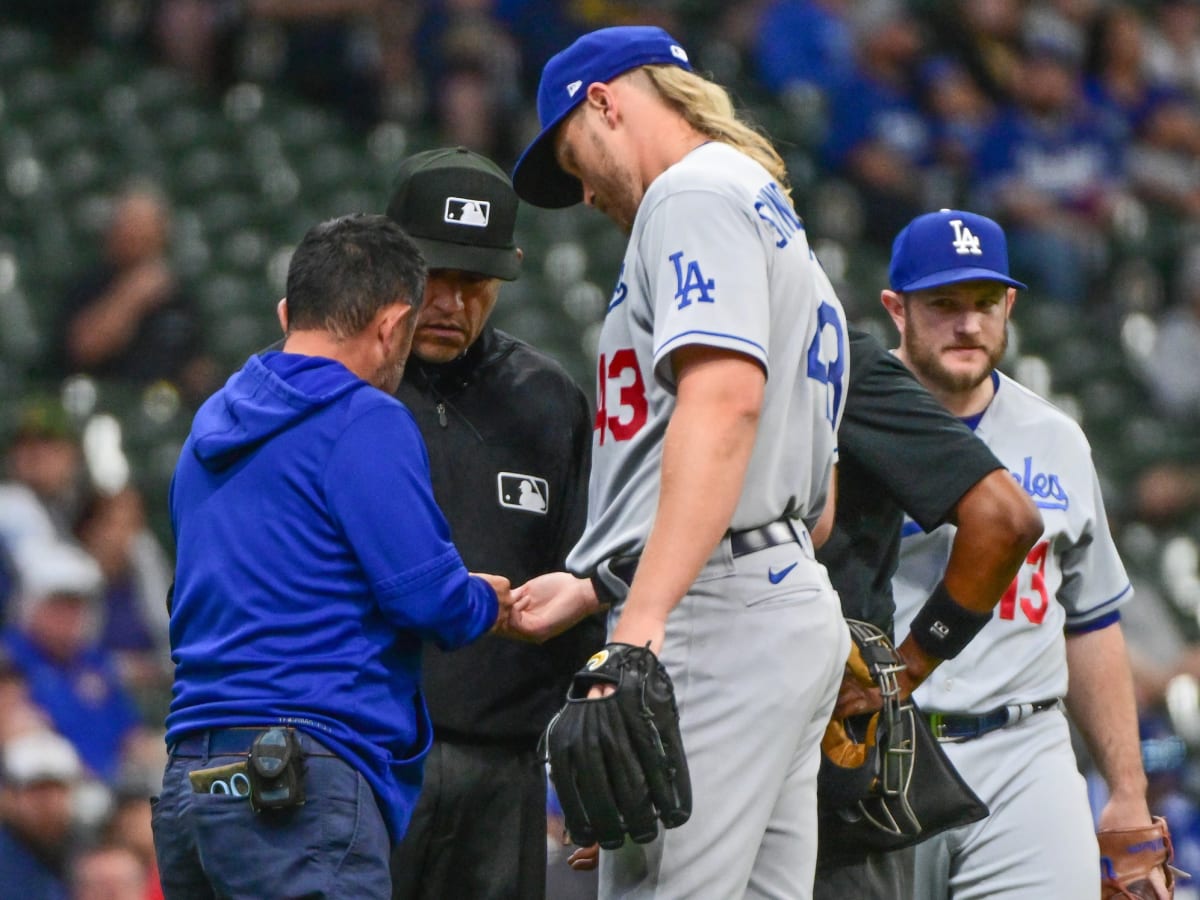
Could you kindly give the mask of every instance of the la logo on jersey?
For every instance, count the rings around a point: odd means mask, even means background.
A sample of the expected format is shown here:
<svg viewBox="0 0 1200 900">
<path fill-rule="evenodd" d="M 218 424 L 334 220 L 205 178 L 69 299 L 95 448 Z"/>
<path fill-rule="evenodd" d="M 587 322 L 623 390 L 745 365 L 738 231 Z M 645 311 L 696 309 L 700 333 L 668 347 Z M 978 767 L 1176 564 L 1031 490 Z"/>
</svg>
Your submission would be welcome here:
<svg viewBox="0 0 1200 900">
<path fill-rule="evenodd" d="M 949 224 L 954 228 L 955 238 L 952 245 L 958 255 L 983 255 L 980 246 L 980 240 L 969 228 L 964 226 L 961 219 L 953 219 Z"/>
<path fill-rule="evenodd" d="M 682 310 L 693 302 L 691 294 L 695 293 L 697 302 L 715 303 L 715 298 L 712 294 L 715 288 L 715 279 L 704 279 L 698 260 L 683 261 L 683 250 L 668 256 L 674 266 L 677 288 L 674 297 L 679 301 L 677 308 Z"/>
<path fill-rule="evenodd" d="M 500 472 L 498 476 L 498 492 L 500 505 L 507 508 L 544 515 L 548 512 L 549 483 L 544 479 L 536 476 L 518 473 Z"/>
</svg>

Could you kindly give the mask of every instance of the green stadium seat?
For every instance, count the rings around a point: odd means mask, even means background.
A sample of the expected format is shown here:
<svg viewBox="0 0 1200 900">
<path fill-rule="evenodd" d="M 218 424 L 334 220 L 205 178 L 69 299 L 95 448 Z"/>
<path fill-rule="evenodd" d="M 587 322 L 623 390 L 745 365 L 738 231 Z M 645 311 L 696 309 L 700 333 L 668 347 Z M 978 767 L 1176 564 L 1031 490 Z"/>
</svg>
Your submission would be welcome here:
<svg viewBox="0 0 1200 900">
<path fill-rule="evenodd" d="M 1013 312 L 1013 319 L 1021 328 L 1024 350 L 1039 353 L 1061 347 L 1064 341 L 1078 334 L 1080 327 L 1079 322 L 1082 312 L 1060 304 L 1028 298 L 1018 300 Z"/>
<path fill-rule="evenodd" d="M 217 242 L 224 238 L 228 233 L 252 220 L 255 210 L 254 198 L 246 193 L 234 191 L 221 191 L 207 195 L 193 207 L 210 242 Z"/>
<path fill-rule="evenodd" d="M 297 102 L 277 94 L 269 94 L 263 108 L 264 118 L 275 125 L 288 150 L 316 149 L 344 139 L 345 129 L 329 112 Z"/>
<path fill-rule="evenodd" d="M 192 288 L 207 323 L 251 309 L 258 298 L 256 292 L 257 285 L 254 280 L 234 271 L 212 271 Z"/>
<path fill-rule="evenodd" d="M 271 249 L 271 242 L 266 232 L 253 227 L 240 227 L 227 232 L 218 245 L 217 256 L 223 264 L 242 272 L 262 278 L 265 268 Z"/>
<path fill-rule="evenodd" d="M 217 191 L 227 193 L 241 188 L 250 181 L 239 158 L 233 154 L 210 143 L 204 143 L 190 150 L 178 159 L 171 184 L 173 193 L 183 198 L 207 196 Z"/>
<path fill-rule="evenodd" d="M 129 67 L 132 73 L 127 82 L 136 90 L 139 113 L 148 118 L 159 118 L 168 123 L 172 113 L 183 110 L 193 113 L 201 118 L 215 118 L 208 110 L 201 111 L 202 104 L 198 89 L 191 85 L 183 74 L 164 67 L 139 65 Z"/>
<path fill-rule="evenodd" d="M 297 150 L 292 156 L 301 181 L 301 192 L 310 197 L 323 196 L 355 181 L 363 168 L 362 156 L 345 143 L 331 142 L 309 149 Z"/>
<path fill-rule="evenodd" d="M 84 112 L 73 106 L 63 105 L 45 111 L 37 117 L 32 126 L 33 135 L 38 152 L 42 154 L 55 154 L 60 152 L 89 146 L 100 131 L 93 115 Z"/>
<path fill-rule="evenodd" d="M 68 99 L 67 79 L 60 73 L 49 66 L 32 65 L 17 70 L 5 79 L 5 109 L 6 117 L 26 123 L 39 119 L 49 111 L 64 107 Z"/>
<path fill-rule="evenodd" d="M 364 187 L 354 185 L 345 186 L 330 192 L 317 205 L 324 211 L 322 216 L 326 218 L 356 213 L 384 213 L 389 198 L 382 193 L 378 194 Z"/>
<path fill-rule="evenodd" d="M 240 367 L 250 355 L 268 346 L 280 337 L 279 327 L 274 318 L 275 300 L 267 299 L 261 292 L 256 295 L 263 299 L 262 309 L 248 307 L 241 311 L 229 314 L 218 321 L 206 323 L 209 340 L 214 354 L 231 370 Z"/>
<path fill-rule="evenodd" d="M 49 63 L 52 52 L 52 45 L 48 36 L 14 24 L 0 23 L 0 80 L 7 79 L 10 75 Z"/>
</svg>

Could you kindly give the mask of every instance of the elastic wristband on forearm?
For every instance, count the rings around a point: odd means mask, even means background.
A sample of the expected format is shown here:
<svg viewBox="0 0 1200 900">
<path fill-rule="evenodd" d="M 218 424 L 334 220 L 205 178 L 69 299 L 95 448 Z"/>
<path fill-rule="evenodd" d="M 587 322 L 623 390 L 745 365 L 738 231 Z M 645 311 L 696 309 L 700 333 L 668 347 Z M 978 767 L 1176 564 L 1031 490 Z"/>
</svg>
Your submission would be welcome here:
<svg viewBox="0 0 1200 900">
<path fill-rule="evenodd" d="M 910 627 L 910 634 L 916 644 L 929 655 L 945 660 L 955 658 L 962 650 L 992 618 L 991 612 L 981 613 L 963 607 L 950 595 L 943 582 L 939 582 L 923 607 L 919 610 Z"/>
</svg>

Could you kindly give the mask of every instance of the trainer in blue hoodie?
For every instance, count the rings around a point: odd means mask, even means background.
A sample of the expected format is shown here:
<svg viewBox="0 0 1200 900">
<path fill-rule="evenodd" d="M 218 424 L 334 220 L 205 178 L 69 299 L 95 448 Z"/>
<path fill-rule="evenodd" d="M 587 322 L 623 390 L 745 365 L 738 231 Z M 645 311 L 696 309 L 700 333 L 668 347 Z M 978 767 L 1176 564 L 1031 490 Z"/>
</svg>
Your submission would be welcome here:
<svg viewBox="0 0 1200 900">
<path fill-rule="evenodd" d="M 155 816 L 155 836 L 166 897 L 207 883 L 221 896 L 389 896 L 388 851 L 405 831 L 432 735 L 417 673 L 424 639 L 450 649 L 470 642 L 492 627 L 509 600 L 507 580 L 467 573 L 432 493 L 425 447 L 411 414 L 392 396 L 402 374 L 425 281 L 421 255 L 400 228 L 381 216 L 351 216 L 310 229 L 293 256 L 280 316 L 288 335 L 283 350 L 252 357 L 197 413 L 172 481 L 169 509 L 177 543 L 177 568 L 169 629 L 176 674 L 166 733 L 171 754 Z M 271 726 L 294 727 L 307 754 L 306 803 L 291 809 L 254 812 L 234 781 L 195 789 L 187 773 L 244 760 L 254 738 Z"/>
</svg>

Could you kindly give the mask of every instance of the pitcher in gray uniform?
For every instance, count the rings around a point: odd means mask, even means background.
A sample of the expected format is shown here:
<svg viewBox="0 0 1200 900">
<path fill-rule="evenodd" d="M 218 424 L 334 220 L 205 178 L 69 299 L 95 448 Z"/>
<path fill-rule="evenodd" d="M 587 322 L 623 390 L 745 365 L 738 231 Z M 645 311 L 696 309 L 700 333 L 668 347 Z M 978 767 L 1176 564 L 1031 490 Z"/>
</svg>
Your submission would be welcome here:
<svg viewBox="0 0 1200 900">
<path fill-rule="evenodd" d="M 566 563 L 573 573 L 544 576 L 524 586 L 514 628 L 546 634 L 604 600 L 611 602 L 608 640 L 652 648 L 674 681 L 694 797 L 691 819 L 648 844 L 629 843 L 600 857 L 601 897 L 811 897 L 816 845 L 815 785 L 820 740 L 837 695 L 850 641 L 834 590 L 813 552 L 807 526 L 817 521 L 825 502 L 848 375 L 844 311 L 808 245 L 805 229 L 790 200 L 784 165 L 768 141 L 738 120 L 726 91 L 692 72 L 686 52 L 668 33 L 653 27 L 617 27 L 588 33 L 546 64 L 538 92 L 541 132 L 517 163 L 513 186 L 526 201 L 551 209 L 585 202 L 611 217 L 630 237 L 600 336 L 588 524 Z"/>
</svg>

